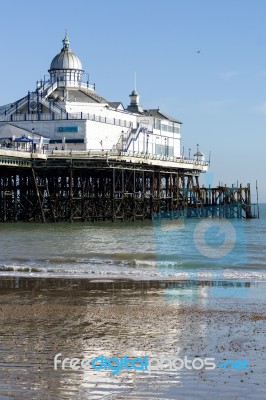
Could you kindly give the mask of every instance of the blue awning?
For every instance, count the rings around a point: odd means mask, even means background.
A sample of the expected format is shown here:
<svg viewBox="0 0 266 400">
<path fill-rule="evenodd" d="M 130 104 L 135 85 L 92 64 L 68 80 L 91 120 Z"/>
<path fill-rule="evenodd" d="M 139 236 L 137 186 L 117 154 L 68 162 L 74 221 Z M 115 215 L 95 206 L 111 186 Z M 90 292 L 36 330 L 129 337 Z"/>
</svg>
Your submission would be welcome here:
<svg viewBox="0 0 266 400">
<path fill-rule="evenodd" d="M 15 142 L 19 142 L 26 143 L 32 142 L 33 141 L 25 136 L 21 136 L 23 137 L 17 138 L 16 137 Z"/>
</svg>

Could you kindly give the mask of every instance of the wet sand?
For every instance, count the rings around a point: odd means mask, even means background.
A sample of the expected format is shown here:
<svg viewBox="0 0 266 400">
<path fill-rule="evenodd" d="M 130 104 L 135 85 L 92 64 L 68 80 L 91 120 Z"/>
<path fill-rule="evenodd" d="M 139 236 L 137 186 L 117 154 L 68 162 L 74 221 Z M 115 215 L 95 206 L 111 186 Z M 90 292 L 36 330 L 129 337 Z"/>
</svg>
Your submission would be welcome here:
<svg viewBox="0 0 266 400">
<path fill-rule="evenodd" d="M 266 399 L 266 300 L 265 295 L 266 283 L 234 285 L 234 297 L 225 295 L 232 287 L 226 283 L 222 284 L 219 291 L 214 295 L 212 290 L 215 282 L 160 282 L 106 281 L 71 279 L 5 278 L 0 279 L 0 319 L 1 323 L 0 399 L 151 399 L 255 399 Z M 93 358 L 102 355 L 106 357 L 157 357 L 162 356 L 198 358 L 213 357 L 217 364 L 227 359 L 249 361 L 249 368 L 240 370 L 235 369 L 193 370 L 182 369 L 178 371 L 122 371 L 115 375 L 109 370 L 88 370 L 54 369 L 54 356 L 59 353 L 64 357 Z"/>
</svg>

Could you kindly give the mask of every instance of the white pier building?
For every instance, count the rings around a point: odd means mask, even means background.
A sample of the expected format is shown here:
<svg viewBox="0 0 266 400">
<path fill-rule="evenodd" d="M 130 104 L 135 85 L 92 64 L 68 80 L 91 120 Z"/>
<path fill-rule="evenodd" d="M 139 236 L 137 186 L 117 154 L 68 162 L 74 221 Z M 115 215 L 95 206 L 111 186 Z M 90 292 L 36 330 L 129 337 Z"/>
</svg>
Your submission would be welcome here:
<svg viewBox="0 0 266 400">
<path fill-rule="evenodd" d="M 207 170 L 209 164 L 200 156 L 193 160 L 184 160 L 181 154 L 181 122 L 167 115 L 159 109 L 146 109 L 140 105 L 140 97 L 135 88 L 130 95 L 130 104 L 126 107 L 119 101 L 109 101 L 96 92 L 95 86 L 82 78 L 89 75 L 84 72 L 81 61 L 72 51 L 70 47 L 70 42 L 66 33 L 61 51 L 52 59 L 49 70 L 49 79 L 37 81 L 35 90 L 28 92 L 24 97 L 6 105 L 0 107 L 0 149 L 5 147 L 48 154 L 53 150 L 53 154 L 68 151 L 76 152 L 102 151 L 115 153 L 126 156 L 145 158 L 167 162 L 175 162 L 189 169 L 196 169 L 202 172 Z"/>
</svg>

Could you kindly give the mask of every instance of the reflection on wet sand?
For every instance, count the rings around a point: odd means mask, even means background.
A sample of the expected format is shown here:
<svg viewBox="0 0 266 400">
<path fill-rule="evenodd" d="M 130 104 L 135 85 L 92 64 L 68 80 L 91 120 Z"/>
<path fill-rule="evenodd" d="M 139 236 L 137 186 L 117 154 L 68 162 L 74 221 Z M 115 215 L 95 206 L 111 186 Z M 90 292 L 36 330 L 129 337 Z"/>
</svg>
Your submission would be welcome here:
<svg viewBox="0 0 266 400">
<path fill-rule="evenodd" d="M 265 380 L 259 365 L 265 361 L 265 345 L 263 338 L 265 331 L 264 297 L 255 302 L 253 297 L 227 299 L 221 304 L 220 299 L 210 297 L 210 290 L 217 282 L 165 282 L 101 281 L 93 280 L 6 278 L 0 280 L 1 358 L 0 397 L 4 399 L 149 399 L 202 399 L 222 388 L 224 395 L 244 392 L 246 397 L 257 392 L 260 399 L 265 398 Z M 163 356 L 216 357 L 220 360 L 228 358 L 247 358 L 252 366 L 252 371 L 209 371 L 203 370 L 157 371 L 147 372 L 122 370 L 115 376 L 108 370 L 97 371 L 92 369 L 74 371 L 69 368 L 54 370 L 54 356 L 61 352 L 63 357 L 93 358 L 103 355 L 107 357 L 154 357 Z M 243 287 L 252 292 L 250 284 L 243 283 L 235 286 L 235 293 Z M 230 283 L 218 283 L 226 291 Z M 253 289 L 259 294 L 261 287 Z M 259 353 L 260 362 L 256 357 Z"/>
</svg>

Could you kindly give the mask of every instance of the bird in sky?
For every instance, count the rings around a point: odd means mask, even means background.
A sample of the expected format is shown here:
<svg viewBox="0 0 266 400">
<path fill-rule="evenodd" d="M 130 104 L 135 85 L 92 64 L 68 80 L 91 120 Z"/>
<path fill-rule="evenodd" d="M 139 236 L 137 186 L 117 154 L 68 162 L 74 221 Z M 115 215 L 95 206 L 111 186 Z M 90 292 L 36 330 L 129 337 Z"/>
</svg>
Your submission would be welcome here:
<svg viewBox="0 0 266 400">
<path fill-rule="evenodd" d="M 198 54 L 202 51 L 200 49 L 195 52 Z"/>
</svg>

